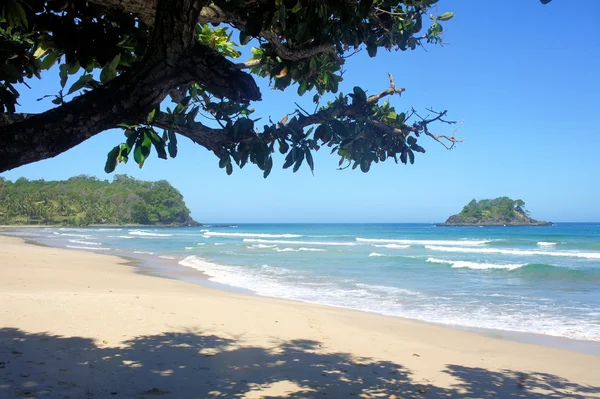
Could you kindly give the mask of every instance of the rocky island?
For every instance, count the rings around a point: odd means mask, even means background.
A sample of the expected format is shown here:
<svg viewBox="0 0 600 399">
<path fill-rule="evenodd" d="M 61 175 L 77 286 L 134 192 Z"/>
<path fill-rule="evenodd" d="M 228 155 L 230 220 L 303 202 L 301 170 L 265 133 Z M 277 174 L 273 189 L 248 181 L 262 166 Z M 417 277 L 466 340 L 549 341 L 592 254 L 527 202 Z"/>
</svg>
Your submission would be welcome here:
<svg viewBox="0 0 600 399">
<path fill-rule="evenodd" d="M 165 180 L 153 182 L 137 180 L 126 175 L 116 175 L 112 182 L 100 180 L 94 177 L 82 175 L 63 181 L 29 180 L 22 177 L 13 182 L 0 177 L 0 225 L 65 225 L 76 226 L 99 225 L 142 225 L 165 226 L 197 226 L 200 224 L 193 220 L 180 192 Z"/>
<path fill-rule="evenodd" d="M 529 212 L 524 210 L 525 202 L 519 199 L 513 200 L 507 197 L 501 197 L 494 199 L 486 199 L 478 201 L 474 199 L 462 209 L 460 213 L 449 217 L 445 223 L 437 224 L 435 226 L 551 226 L 552 222 L 541 221 L 535 220 L 529 217 Z"/>
</svg>

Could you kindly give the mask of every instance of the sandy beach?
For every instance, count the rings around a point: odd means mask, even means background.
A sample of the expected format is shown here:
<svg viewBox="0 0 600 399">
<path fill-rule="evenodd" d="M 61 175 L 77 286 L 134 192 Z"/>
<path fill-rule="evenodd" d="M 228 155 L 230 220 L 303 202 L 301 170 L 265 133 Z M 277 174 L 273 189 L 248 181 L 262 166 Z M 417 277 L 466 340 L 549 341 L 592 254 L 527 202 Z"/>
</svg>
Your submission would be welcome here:
<svg viewBox="0 0 600 399">
<path fill-rule="evenodd" d="M 124 258 L 27 244 L 20 238 L 0 236 L 0 397 L 101 398 L 348 398 L 600 398 L 600 356 L 517 342 L 393 317 L 221 291 L 181 281 L 141 275 Z"/>
</svg>

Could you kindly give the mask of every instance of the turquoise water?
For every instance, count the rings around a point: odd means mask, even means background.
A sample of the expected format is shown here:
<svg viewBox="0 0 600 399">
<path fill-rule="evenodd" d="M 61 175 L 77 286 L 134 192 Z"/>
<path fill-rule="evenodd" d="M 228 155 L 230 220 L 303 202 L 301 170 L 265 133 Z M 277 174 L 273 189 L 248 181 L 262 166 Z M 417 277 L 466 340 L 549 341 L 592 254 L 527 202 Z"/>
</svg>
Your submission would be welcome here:
<svg viewBox="0 0 600 399">
<path fill-rule="evenodd" d="M 234 226 L 205 226 L 198 228 L 61 228 L 29 229 L 28 234 L 41 241 L 52 245 L 108 253 L 157 257 L 205 272 L 212 281 L 250 290 L 260 295 L 338 306 L 450 325 L 524 332 L 595 341 L 600 341 L 600 224 L 565 224 L 548 227 L 447 228 L 423 224 L 244 224 Z"/>
</svg>

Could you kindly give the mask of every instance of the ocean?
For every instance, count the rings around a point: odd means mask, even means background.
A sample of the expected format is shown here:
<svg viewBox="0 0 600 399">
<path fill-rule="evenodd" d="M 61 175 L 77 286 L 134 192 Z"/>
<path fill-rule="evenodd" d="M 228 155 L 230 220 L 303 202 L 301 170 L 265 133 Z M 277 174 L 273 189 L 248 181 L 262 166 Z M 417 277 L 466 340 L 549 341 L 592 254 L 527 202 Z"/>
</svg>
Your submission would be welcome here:
<svg viewBox="0 0 600 399">
<path fill-rule="evenodd" d="M 600 342 L 600 223 L 558 223 L 550 227 L 436 227 L 430 224 L 262 224 L 208 225 L 192 228 L 39 228 L 19 229 L 17 234 L 48 245 L 133 257 L 147 261 L 159 260 L 163 274 L 169 275 L 169 268 L 179 265 L 202 271 L 213 282 L 259 295 L 341 307 L 460 327 L 512 331 Z"/>
</svg>

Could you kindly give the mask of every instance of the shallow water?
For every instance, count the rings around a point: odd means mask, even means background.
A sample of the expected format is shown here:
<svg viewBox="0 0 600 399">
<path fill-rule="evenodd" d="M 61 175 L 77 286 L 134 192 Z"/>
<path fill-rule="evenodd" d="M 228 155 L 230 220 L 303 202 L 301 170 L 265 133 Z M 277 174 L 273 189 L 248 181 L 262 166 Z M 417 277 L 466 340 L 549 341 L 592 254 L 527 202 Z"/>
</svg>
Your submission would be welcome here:
<svg viewBox="0 0 600 399">
<path fill-rule="evenodd" d="M 125 255 L 140 255 L 178 263 L 204 272 L 215 282 L 249 290 L 255 294 L 344 307 L 450 325 L 541 334 L 600 342 L 600 224 L 565 224 L 548 227 L 501 227 L 459 228 L 437 227 L 427 224 L 249 224 L 232 227 L 164 228 L 41 228 L 19 231 L 49 245 Z"/>
</svg>

